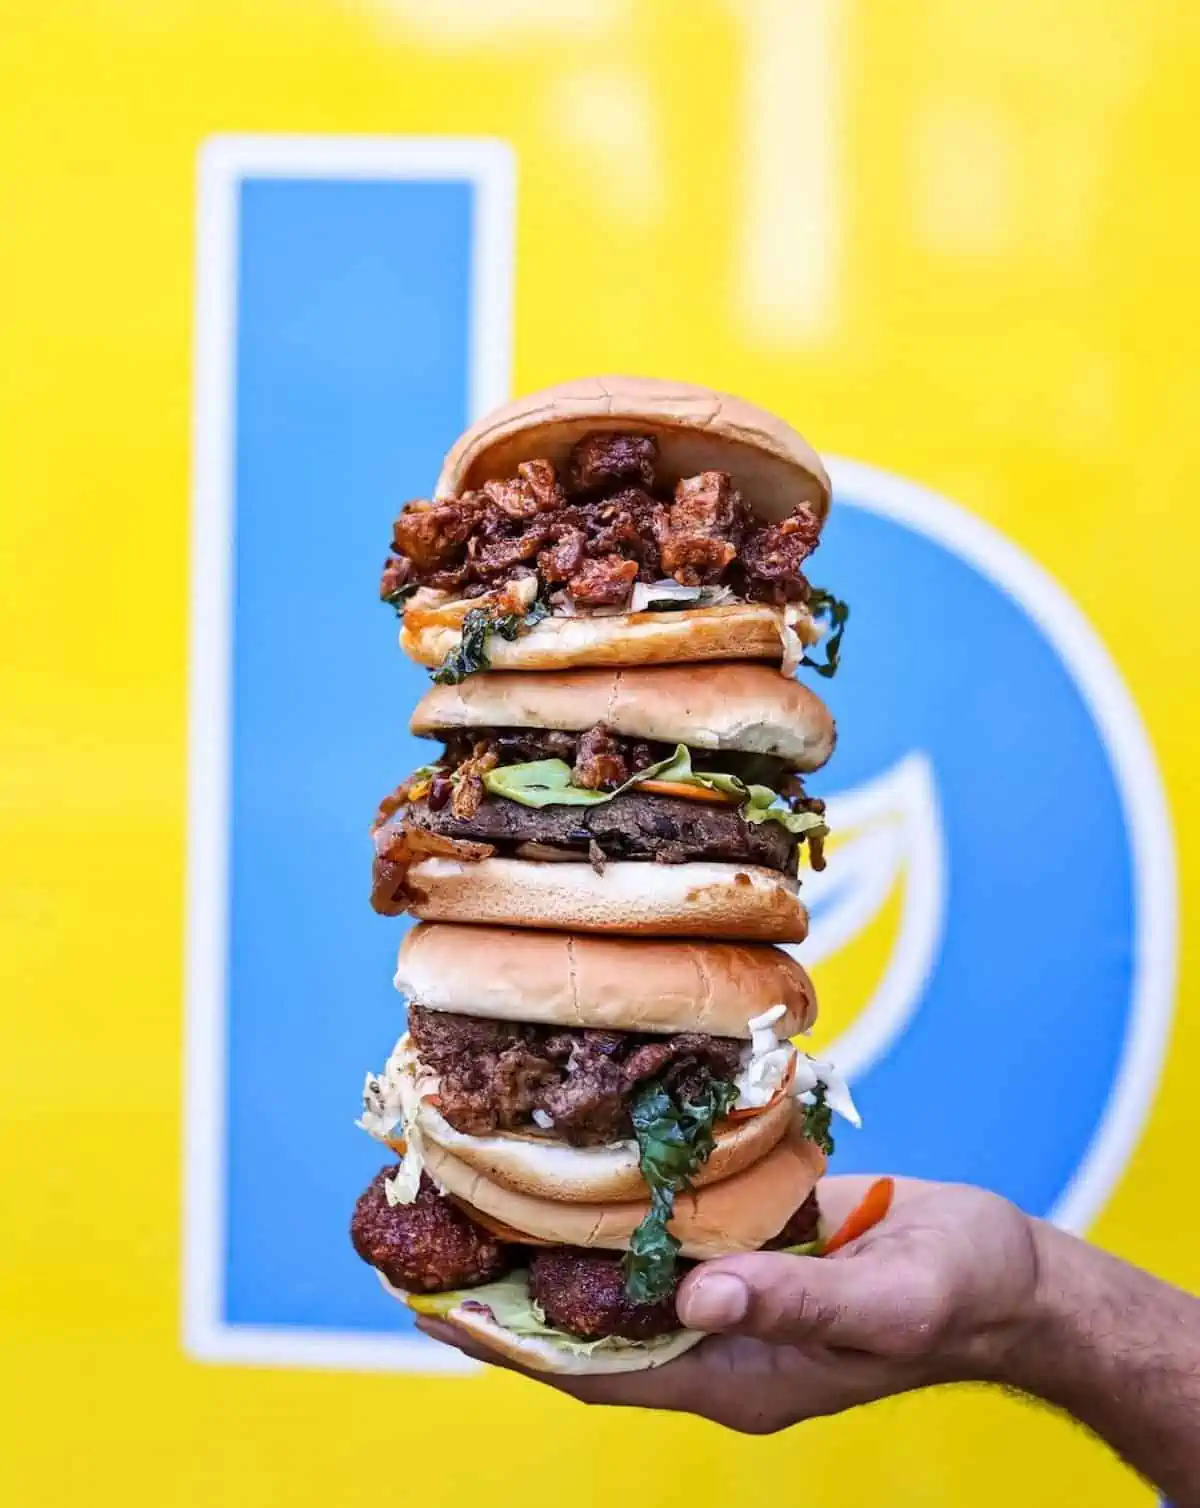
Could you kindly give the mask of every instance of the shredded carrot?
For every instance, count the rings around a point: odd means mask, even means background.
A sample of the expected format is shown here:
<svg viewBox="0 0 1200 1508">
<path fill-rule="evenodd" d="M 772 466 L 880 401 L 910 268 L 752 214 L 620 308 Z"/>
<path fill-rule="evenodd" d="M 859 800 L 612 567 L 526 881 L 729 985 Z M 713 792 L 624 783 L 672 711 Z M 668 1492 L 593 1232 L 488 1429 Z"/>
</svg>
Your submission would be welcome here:
<svg viewBox="0 0 1200 1508">
<path fill-rule="evenodd" d="M 793 1052 L 781 1083 L 768 1102 L 760 1106 L 755 1106 L 732 1110 L 727 1113 L 725 1121 L 740 1122 L 762 1114 L 771 1109 L 788 1093 L 794 1080 L 796 1068 L 796 1056 Z"/>
<path fill-rule="evenodd" d="M 401 1157 L 405 1156 L 407 1149 L 407 1143 L 405 1138 L 401 1137 L 389 1137 L 385 1139 L 387 1145 Z"/>
<path fill-rule="evenodd" d="M 894 1180 L 889 1176 L 875 1181 L 857 1206 L 851 1212 L 830 1239 L 822 1244 L 821 1255 L 827 1256 L 862 1236 L 885 1218 L 892 1204 L 894 1193 Z"/>
<path fill-rule="evenodd" d="M 677 797 L 703 803 L 725 805 L 737 805 L 740 798 L 704 787 L 669 781 L 650 779 L 640 783 L 637 788 L 644 792 Z"/>
</svg>

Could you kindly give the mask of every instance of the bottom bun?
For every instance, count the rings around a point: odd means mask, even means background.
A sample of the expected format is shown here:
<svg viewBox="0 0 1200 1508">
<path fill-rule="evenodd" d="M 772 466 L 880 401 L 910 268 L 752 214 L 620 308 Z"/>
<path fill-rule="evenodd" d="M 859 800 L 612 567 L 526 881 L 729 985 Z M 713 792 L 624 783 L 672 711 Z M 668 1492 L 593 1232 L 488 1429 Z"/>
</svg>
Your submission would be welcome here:
<svg viewBox="0 0 1200 1508">
<path fill-rule="evenodd" d="M 796 879 L 764 867 L 702 861 L 669 864 L 629 861 L 609 862 L 598 875 L 588 863 L 562 863 L 493 857 L 474 862 L 436 856 L 421 860 L 408 871 L 407 886 L 413 897 L 409 910 L 420 919 L 634 935 L 696 936 L 781 943 L 801 943 L 807 935 L 807 912 L 798 898 Z"/>
<path fill-rule="evenodd" d="M 562 1375 L 600 1375 L 633 1372 L 660 1367 L 686 1353 L 706 1337 L 702 1332 L 681 1330 L 645 1342 L 611 1339 L 598 1342 L 581 1342 L 545 1326 L 545 1334 L 519 1333 L 506 1327 L 487 1304 L 493 1293 L 524 1281 L 524 1274 L 514 1274 L 507 1280 L 475 1290 L 462 1290 L 450 1295 L 411 1295 L 395 1287 L 377 1270 L 377 1277 L 385 1290 L 417 1312 L 453 1325 L 487 1348 L 528 1371 Z"/>
<path fill-rule="evenodd" d="M 563 1350 L 554 1342 L 531 1336 L 520 1336 L 506 1330 L 488 1314 L 478 1310 L 460 1309 L 451 1312 L 446 1319 L 485 1345 L 523 1368 L 537 1372 L 565 1375 L 599 1375 L 634 1372 L 663 1366 L 689 1351 L 705 1337 L 702 1332 L 679 1331 L 650 1342 L 631 1342 L 619 1349 L 578 1353 Z"/>
</svg>

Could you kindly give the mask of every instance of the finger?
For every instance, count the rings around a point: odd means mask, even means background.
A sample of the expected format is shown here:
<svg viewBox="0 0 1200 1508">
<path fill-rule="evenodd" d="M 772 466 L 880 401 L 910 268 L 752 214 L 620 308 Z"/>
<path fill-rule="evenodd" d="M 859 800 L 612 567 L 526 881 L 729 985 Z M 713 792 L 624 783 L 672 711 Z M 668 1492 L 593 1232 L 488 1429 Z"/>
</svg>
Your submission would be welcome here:
<svg viewBox="0 0 1200 1508">
<path fill-rule="evenodd" d="M 681 1287 L 677 1305 L 682 1322 L 690 1328 L 747 1335 L 775 1343 L 799 1346 L 816 1344 L 896 1354 L 914 1346 L 930 1327 L 934 1296 L 927 1276 L 896 1260 L 876 1257 L 869 1251 L 828 1260 L 783 1254 L 757 1253 L 706 1262 L 692 1272 Z"/>
</svg>

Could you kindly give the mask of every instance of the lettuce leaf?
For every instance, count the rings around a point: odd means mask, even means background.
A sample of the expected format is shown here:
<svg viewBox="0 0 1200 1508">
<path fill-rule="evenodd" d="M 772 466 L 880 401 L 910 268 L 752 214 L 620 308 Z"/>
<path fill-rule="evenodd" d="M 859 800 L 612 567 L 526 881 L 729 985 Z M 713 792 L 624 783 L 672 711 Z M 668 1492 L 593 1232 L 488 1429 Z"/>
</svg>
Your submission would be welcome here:
<svg viewBox="0 0 1200 1508">
<path fill-rule="evenodd" d="M 803 1256 L 821 1256 L 822 1243 L 819 1238 L 809 1242 L 777 1249 L 783 1254 L 789 1254 Z"/>
<path fill-rule="evenodd" d="M 821 816 L 813 812 L 795 812 L 768 786 L 746 783 L 731 774 L 693 770 L 689 748 L 679 743 L 674 754 L 637 772 L 612 792 L 590 790 L 571 784 L 572 770 L 563 760 L 550 759 L 496 768 L 483 776 L 484 787 L 491 793 L 534 808 L 552 805 L 596 806 L 649 780 L 668 781 L 717 791 L 741 801 L 740 814 L 747 823 L 756 825 L 769 821 L 777 822 L 797 837 L 809 833 L 824 837 L 829 832 Z"/>
<path fill-rule="evenodd" d="M 540 808 L 549 805 L 593 806 L 612 800 L 610 793 L 578 787 L 572 784 L 572 768 L 562 760 L 552 758 L 497 768 L 482 775 L 484 786 L 491 793 L 530 807 Z"/>
<path fill-rule="evenodd" d="M 407 1303 L 417 1312 L 433 1317 L 444 1318 L 461 1305 L 473 1303 L 485 1306 L 491 1313 L 497 1324 L 515 1335 L 535 1337 L 571 1354 L 585 1356 L 601 1351 L 620 1351 L 634 1346 L 652 1351 L 656 1346 L 675 1342 L 676 1333 L 643 1342 L 635 1342 L 613 1336 L 586 1341 L 551 1326 L 529 1294 L 528 1273 L 524 1270 L 517 1270 L 500 1280 L 477 1288 L 432 1294 L 410 1295 Z"/>
<path fill-rule="evenodd" d="M 617 795 L 648 779 L 657 778 L 660 772 L 675 764 L 681 751 L 686 756 L 686 751 L 681 744 L 675 754 L 641 770 L 613 791 L 601 791 L 572 785 L 572 768 L 560 759 L 549 759 L 501 767 L 483 774 L 483 784 L 489 792 L 531 807 L 554 805 L 592 806 L 607 803 Z"/>
</svg>

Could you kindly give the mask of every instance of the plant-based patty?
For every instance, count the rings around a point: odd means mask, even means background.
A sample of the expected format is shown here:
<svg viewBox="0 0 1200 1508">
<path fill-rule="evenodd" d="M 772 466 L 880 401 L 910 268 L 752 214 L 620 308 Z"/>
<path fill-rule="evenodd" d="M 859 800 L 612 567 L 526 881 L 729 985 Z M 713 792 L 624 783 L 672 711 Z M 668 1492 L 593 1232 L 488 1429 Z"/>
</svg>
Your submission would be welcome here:
<svg viewBox="0 0 1200 1508">
<path fill-rule="evenodd" d="M 807 1244 L 817 1239 L 820 1213 L 815 1189 L 793 1214 L 780 1232 L 767 1244 L 765 1249 L 774 1249 Z"/>
<path fill-rule="evenodd" d="M 674 1289 L 669 1297 L 650 1304 L 635 1303 L 626 1293 L 621 1254 L 569 1247 L 557 1247 L 532 1253 L 529 1269 L 529 1292 L 551 1325 L 587 1341 L 615 1335 L 632 1341 L 644 1341 L 679 1330 Z"/>
<path fill-rule="evenodd" d="M 543 1129 L 574 1145 L 606 1144 L 632 1136 L 630 1103 L 640 1084 L 653 1077 L 678 1098 L 697 1101 L 710 1080 L 732 1081 L 739 1071 L 743 1044 L 735 1039 L 692 1033 L 658 1036 L 629 1032 L 539 1026 L 429 1010 L 413 1003 L 409 1010 L 409 1032 L 421 1063 L 439 1075 L 438 1109 L 455 1129 L 467 1135 L 485 1135 L 501 1130 Z"/>
<path fill-rule="evenodd" d="M 480 1227 L 437 1191 L 428 1176 L 423 1174 L 416 1199 L 410 1204 L 389 1205 L 384 1182 L 398 1171 L 399 1164 L 383 1167 L 357 1201 L 351 1224 L 351 1240 L 358 1255 L 385 1276 L 394 1286 L 410 1292 L 433 1292 L 480 1285 L 498 1279 L 514 1266 L 513 1251 Z"/>
<path fill-rule="evenodd" d="M 735 806 L 708 805 L 678 797 L 642 794 L 636 788 L 600 805 L 529 807 L 501 797 L 485 796 L 471 817 L 457 818 L 449 805 L 435 811 L 427 799 L 410 803 L 405 809 L 412 824 L 448 837 L 492 843 L 501 853 L 528 842 L 560 850 L 584 860 L 651 860 L 666 864 L 702 860 L 755 865 L 786 873 L 795 871 L 797 838 L 778 822 L 747 823 Z"/>
</svg>

